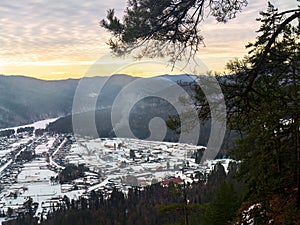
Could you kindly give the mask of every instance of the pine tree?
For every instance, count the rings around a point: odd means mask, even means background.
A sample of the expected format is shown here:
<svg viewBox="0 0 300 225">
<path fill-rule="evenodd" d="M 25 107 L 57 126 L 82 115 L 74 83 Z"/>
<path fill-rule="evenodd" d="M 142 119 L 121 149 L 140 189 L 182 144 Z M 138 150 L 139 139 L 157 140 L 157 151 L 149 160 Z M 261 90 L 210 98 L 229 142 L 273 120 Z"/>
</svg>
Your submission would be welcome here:
<svg viewBox="0 0 300 225">
<path fill-rule="evenodd" d="M 239 206 L 239 202 L 237 197 L 237 193 L 236 193 L 231 185 L 225 182 L 223 183 L 222 183 L 216 194 L 214 201 L 206 205 L 205 209 L 205 213 L 202 220 L 203 222 L 200 224 L 207 225 L 224 225 L 229 224 L 229 222 L 235 218 L 236 214 L 236 212 Z"/>
<path fill-rule="evenodd" d="M 246 0 L 218 0 L 214 1 L 200 0 L 164 0 L 160 1 L 150 0 L 130 0 L 126 9 L 124 19 L 117 18 L 113 9 L 108 11 L 106 19 L 101 21 L 99 24 L 111 32 L 113 37 L 108 42 L 111 48 L 116 55 L 122 55 L 130 53 L 138 47 L 142 47 L 141 52 L 136 56 L 160 57 L 166 55 L 170 56 L 174 62 L 184 56 L 188 49 L 188 56 L 194 55 L 199 49 L 200 45 L 203 44 L 203 39 L 199 29 L 199 25 L 203 20 L 206 10 L 210 16 L 215 17 L 218 22 L 225 22 L 237 16 L 235 15 L 248 5 Z"/>
<path fill-rule="evenodd" d="M 262 25 L 259 31 L 261 33 L 256 42 L 247 46 L 251 50 L 248 57 L 241 61 L 237 60 L 231 62 L 226 66 L 236 75 L 228 76 L 222 83 L 227 103 L 231 128 L 237 129 L 244 135 L 233 152 L 236 158 L 242 160 L 240 174 L 246 177 L 250 190 L 249 195 L 258 200 L 263 201 L 272 193 L 281 191 L 292 186 L 300 185 L 300 141 L 299 130 L 300 98 L 299 94 L 300 88 L 299 72 L 300 64 L 300 46 L 298 41 L 300 37 L 299 20 L 291 23 L 297 16 L 289 16 L 284 13 L 279 13 L 277 9 L 269 3 L 268 11 L 260 13 Z M 298 208 L 300 205 L 300 195 L 298 191 Z"/>
</svg>

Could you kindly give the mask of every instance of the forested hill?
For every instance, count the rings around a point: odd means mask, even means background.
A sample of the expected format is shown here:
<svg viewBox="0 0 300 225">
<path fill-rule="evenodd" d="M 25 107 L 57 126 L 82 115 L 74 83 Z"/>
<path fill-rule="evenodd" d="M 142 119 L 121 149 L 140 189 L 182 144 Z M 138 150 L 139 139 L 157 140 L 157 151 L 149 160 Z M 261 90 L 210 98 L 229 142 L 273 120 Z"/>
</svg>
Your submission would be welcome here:
<svg viewBox="0 0 300 225">
<path fill-rule="evenodd" d="M 20 125 L 39 120 L 64 115 L 70 112 L 72 104 L 73 97 L 78 81 L 72 79 L 60 81 L 47 81 L 21 76 L 0 76 L 0 128 L 2 128 Z"/>
<path fill-rule="evenodd" d="M 4 128 L 21 125 L 33 122 L 38 120 L 67 115 L 71 113 L 74 95 L 79 81 L 78 79 L 74 79 L 51 81 L 40 80 L 23 76 L 6 76 L 0 75 L 0 128 Z M 102 106 L 110 106 L 114 100 L 114 96 L 122 89 L 120 88 L 137 78 L 125 75 L 114 75 L 109 81 L 102 93 L 103 98 Z M 83 78 L 87 81 L 89 88 L 84 90 L 82 98 L 89 98 L 99 91 L 99 87 L 108 77 L 94 77 L 92 78 Z M 189 78 L 187 75 L 169 76 L 163 76 L 176 82 L 181 80 L 185 81 Z"/>
</svg>

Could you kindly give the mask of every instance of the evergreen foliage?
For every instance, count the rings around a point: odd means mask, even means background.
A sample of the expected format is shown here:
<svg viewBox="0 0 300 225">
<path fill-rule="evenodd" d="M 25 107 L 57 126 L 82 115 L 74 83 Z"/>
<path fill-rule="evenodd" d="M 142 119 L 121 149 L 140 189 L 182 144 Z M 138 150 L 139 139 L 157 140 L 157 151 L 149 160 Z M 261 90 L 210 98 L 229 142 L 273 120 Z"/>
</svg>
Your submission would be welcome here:
<svg viewBox="0 0 300 225">
<path fill-rule="evenodd" d="M 14 134 L 15 134 L 15 130 L 13 129 L 8 129 L 0 131 L 0 137 L 8 137 Z"/>
<path fill-rule="evenodd" d="M 237 193 L 236 193 L 231 185 L 225 182 L 223 183 L 222 183 L 220 187 L 216 193 L 216 196 L 214 200 L 206 205 L 202 223 L 200 224 L 207 225 L 223 225 L 230 224 L 228 223 L 234 219 L 235 219 L 237 210 L 238 209 L 240 205 Z"/>
<path fill-rule="evenodd" d="M 121 20 L 115 16 L 115 10 L 108 10 L 107 19 L 100 22 L 102 26 L 111 32 L 113 36 L 108 43 L 115 54 L 122 55 L 130 53 L 136 48 L 141 47 L 141 51 L 136 57 L 148 56 L 152 58 L 166 55 L 170 56 L 173 62 L 184 57 L 189 57 L 193 55 L 199 50 L 199 46 L 203 43 L 203 38 L 200 32 L 199 26 L 202 21 L 204 16 L 208 14 L 216 18 L 218 22 L 225 22 L 237 16 L 235 15 L 247 5 L 247 0 L 215 0 L 211 1 L 203 0 L 165 0 L 161 1 L 149 0 L 129 0 L 128 5 L 126 9 L 124 18 Z"/>
<path fill-rule="evenodd" d="M 84 176 L 84 172 L 90 171 L 88 170 L 89 169 L 83 166 L 85 165 L 80 165 L 76 166 L 72 164 L 68 164 L 61 172 L 58 177 L 61 184 L 69 182 L 78 178 L 80 178 Z"/>
<path fill-rule="evenodd" d="M 248 57 L 241 61 L 232 61 L 227 66 L 235 75 L 229 77 L 227 83 L 223 83 L 229 109 L 230 120 L 232 127 L 241 131 L 244 135 L 242 139 L 238 141 L 237 146 L 233 152 L 236 158 L 242 160 L 240 174 L 247 177 L 247 182 L 249 186 L 249 195 L 257 200 L 264 201 L 267 196 L 274 192 L 282 191 L 286 188 L 296 185 L 300 178 L 298 172 L 300 164 L 300 158 L 296 156 L 300 153 L 299 136 L 299 124 L 300 103 L 299 95 L 300 87 L 299 72 L 300 52 L 299 37 L 300 39 L 299 21 L 295 21 L 297 24 L 287 24 L 278 35 L 268 50 L 268 54 L 265 54 L 265 49 L 274 34 L 285 19 L 274 6 L 269 3 L 268 11 L 261 13 L 262 17 L 260 20 L 262 25 L 259 31 L 261 33 L 256 42 L 248 45 L 251 50 Z M 264 62 L 263 66 L 258 65 L 262 59 Z"/>
</svg>

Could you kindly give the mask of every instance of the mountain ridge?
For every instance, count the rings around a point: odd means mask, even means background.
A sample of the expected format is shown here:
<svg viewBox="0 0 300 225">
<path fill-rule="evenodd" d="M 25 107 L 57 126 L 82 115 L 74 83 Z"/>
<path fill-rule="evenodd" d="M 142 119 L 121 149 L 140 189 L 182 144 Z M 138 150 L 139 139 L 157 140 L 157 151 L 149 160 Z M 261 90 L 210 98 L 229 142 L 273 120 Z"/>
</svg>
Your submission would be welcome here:
<svg viewBox="0 0 300 225">
<path fill-rule="evenodd" d="M 186 80 L 187 75 L 168 75 L 166 74 L 149 78 L 144 78 L 132 76 L 124 74 L 117 74 L 110 76 L 103 76 L 85 77 L 82 79 L 76 79 L 72 78 L 60 80 L 44 80 L 32 77 L 21 75 L 0 75 L 0 128 L 12 127 L 34 122 L 39 120 L 69 115 L 72 111 L 72 106 L 75 93 L 79 83 L 82 80 L 87 81 L 91 90 L 84 91 L 82 98 L 83 102 L 85 97 L 95 96 L 95 93 L 99 92 L 97 85 L 106 80 L 108 86 L 103 91 L 107 100 L 103 102 L 104 106 L 109 106 L 121 89 L 135 79 L 152 79 L 163 78 L 171 80 L 175 82 L 182 80 Z"/>
</svg>

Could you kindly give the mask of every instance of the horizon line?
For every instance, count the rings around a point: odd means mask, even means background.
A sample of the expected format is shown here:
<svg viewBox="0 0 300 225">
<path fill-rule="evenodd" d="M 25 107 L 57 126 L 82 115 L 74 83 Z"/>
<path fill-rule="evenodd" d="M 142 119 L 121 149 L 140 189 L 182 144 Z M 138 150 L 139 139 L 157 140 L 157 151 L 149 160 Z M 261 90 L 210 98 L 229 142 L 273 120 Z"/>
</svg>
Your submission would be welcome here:
<svg viewBox="0 0 300 225">
<path fill-rule="evenodd" d="M 33 79 L 37 80 L 48 81 L 55 81 L 74 80 L 79 80 L 85 78 L 90 78 L 103 77 L 122 76 L 126 76 L 140 78 L 149 78 L 165 76 L 180 76 L 184 75 L 189 76 L 196 76 L 198 75 L 184 73 L 180 74 L 171 74 L 163 73 L 159 75 L 155 75 L 146 77 L 138 76 L 130 74 L 129 74 L 115 73 L 117 74 L 107 75 L 99 75 L 89 76 L 75 77 L 71 77 L 59 79 L 56 77 L 53 79 L 40 78 L 36 76 L 27 75 L 19 74 L 0 74 L 0 76 L 5 77 L 21 77 Z M 204 75 L 203 73 L 202 75 Z"/>
</svg>

